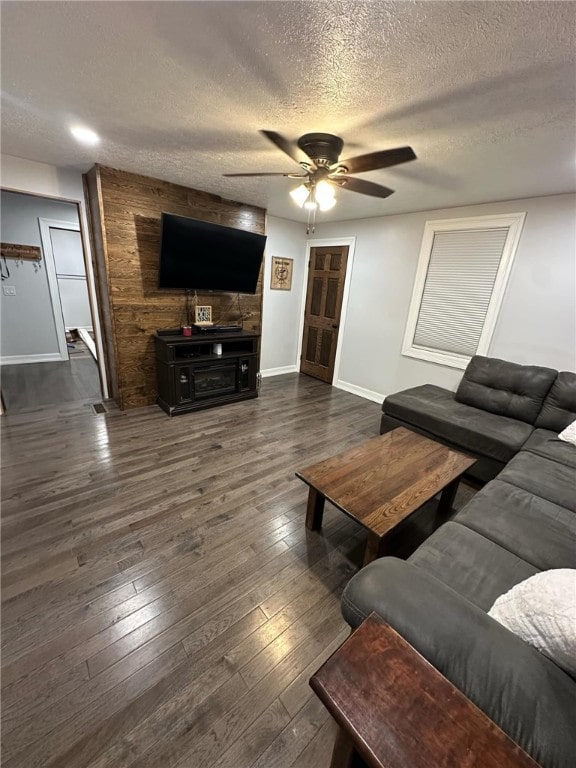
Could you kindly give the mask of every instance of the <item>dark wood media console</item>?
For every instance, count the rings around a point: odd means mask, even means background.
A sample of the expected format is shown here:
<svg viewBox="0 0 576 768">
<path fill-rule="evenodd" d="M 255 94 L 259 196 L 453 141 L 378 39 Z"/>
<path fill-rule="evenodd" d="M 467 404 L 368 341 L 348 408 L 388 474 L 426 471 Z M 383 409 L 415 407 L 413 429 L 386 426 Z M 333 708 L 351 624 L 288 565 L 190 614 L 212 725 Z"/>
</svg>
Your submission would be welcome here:
<svg viewBox="0 0 576 768">
<path fill-rule="evenodd" d="M 248 331 L 226 333 L 195 333 L 189 337 L 181 335 L 155 335 L 155 345 L 158 389 L 158 403 L 170 416 L 219 405 L 257 397 L 258 393 L 257 386 L 260 334 Z M 213 351 L 216 344 L 222 345 L 222 354 L 218 355 Z"/>
</svg>

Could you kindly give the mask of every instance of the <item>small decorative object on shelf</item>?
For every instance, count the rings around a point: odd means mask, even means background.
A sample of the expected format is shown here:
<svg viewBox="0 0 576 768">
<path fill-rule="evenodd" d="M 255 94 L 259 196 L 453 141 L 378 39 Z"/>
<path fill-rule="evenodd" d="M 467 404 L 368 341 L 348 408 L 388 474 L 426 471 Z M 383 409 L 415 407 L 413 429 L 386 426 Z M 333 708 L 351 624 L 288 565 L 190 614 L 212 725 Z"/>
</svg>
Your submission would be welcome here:
<svg viewBox="0 0 576 768">
<path fill-rule="evenodd" d="M 272 257 L 271 289 L 276 290 L 291 290 L 293 267 L 293 259 L 288 258 Z"/>
<path fill-rule="evenodd" d="M 212 307 L 209 305 L 197 305 L 195 308 L 195 325 L 200 326 L 207 326 L 213 324 L 212 319 Z"/>
</svg>

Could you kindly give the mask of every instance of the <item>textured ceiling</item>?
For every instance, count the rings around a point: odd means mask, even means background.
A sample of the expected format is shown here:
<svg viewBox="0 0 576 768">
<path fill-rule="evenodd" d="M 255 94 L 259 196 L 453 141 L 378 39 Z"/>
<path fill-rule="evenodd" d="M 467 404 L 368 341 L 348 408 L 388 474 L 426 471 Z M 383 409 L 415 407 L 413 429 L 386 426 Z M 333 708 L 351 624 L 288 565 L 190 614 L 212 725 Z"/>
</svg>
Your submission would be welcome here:
<svg viewBox="0 0 576 768">
<path fill-rule="evenodd" d="M 343 157 L 410 144 L 420 159 L 405 166 L 361 175 L 397 191 L 384 201 L 341 190 L 337 207 L 321 217 L 326 220 L 346 219 L 572 191 L 576 185 L 575 110 L 576 95 L 575 36 L 576 4 L 567 2 L 239 2 L 14 2 L 2 3 L 2 152 L 20 157 L 85 170 L 95 162 L 168 180 L 268 208 L 271 214 L 297 219 L 304 217 L 287 195 L 294 182 L 287 179 L 224 179 L 222 172 L 291 171 L 298 167 L 257 133 L 262 128 L 278 131 L 293 139 L 310 130 L 336 133 L 346 141 Z M 67 132 L 71 122 L 87 125 L 100 133 L 103 142 L 96 148 L 80 147 Z"/>
</svg>

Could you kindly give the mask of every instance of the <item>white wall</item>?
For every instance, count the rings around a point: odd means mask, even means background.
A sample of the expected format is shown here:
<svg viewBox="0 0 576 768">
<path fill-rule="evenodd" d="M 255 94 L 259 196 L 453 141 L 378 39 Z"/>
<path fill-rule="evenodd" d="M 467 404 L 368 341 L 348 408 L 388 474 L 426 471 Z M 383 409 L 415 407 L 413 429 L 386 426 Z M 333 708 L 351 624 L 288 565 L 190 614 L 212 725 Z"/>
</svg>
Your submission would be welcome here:
<svg viewBox="0 0 576 768">
<path fill-rule="evenodd" d="M 63 168 L 2 154 L 0 158 L 0 186 L 6 189 L 71 200 L 79 203 L 80 223 L 84 235 L 83 240 L 87 255 L 87 280 L 92 306 L 97 307 L 97 300 L 88 233 L 89 232 L 86 211 L 82 178 L 82 173 L 73 169 Z M 104 398 L 108 396 L 105 365 L 102 343 L 101 329 L 97 317 L 94 317 L 94 328 L 95 340 Z"/>
<path fill-rule="evenodd" d="M 305 272 L 306 239 L 305 226 L 301 223 L 269 216 L 266 224 L 267 240 L 265 259 L 262 333 L 261 346 L 261 367 L 263 376 L 285 373 L 297 370 L 297 356 L 299 337 L 300 317 L 303 311 L 302 301 Z M 292 287 L 290 291 L 270 290 L 271 262 L 273 256 L 294 259 Z"/>
<path fill-rule="evenodd" d="M 0 163 L 0 183 L 3 188 L 53 197 L 62 198 L 84 203 L 82 176 L 81 172 L 1 154 Z"/>
<path fill-rule="evenodd" d="M 2 290 L 9 286 L 15 288 L 16 296 L 5 296 L 3 290 L 0 296 L 0 352 L 3 363 L 61 359 L 48 281 L 45 254 L 40 262 L 7 260 L 10 277 L 2 282 Z M 1 191 L 2 242 L 38 246 L 42 246 L 38 218 L 44 218 L 79 224 L 77 206 L 70 203 L 11 192 Z"/>
<path fill-rule="evenodd" d="M 569 194 L 343 222 L 316 226 L 316 238 L 356 237 L 356 246 L 337 386 L 350 386 L 375 400 L 402 389 L 424 383 L 432 383 L 455 389 L 462 375 L 460 370 L 401 356 L 402 343 L 425 222 L 430 220 L 522 211 L 527 211 L 526 221 L 488 355 L 527 364 L 537 364 L 565 370 L 576 370 L 576 235 L 574 215 L 576 196 Z"/>
</svg>

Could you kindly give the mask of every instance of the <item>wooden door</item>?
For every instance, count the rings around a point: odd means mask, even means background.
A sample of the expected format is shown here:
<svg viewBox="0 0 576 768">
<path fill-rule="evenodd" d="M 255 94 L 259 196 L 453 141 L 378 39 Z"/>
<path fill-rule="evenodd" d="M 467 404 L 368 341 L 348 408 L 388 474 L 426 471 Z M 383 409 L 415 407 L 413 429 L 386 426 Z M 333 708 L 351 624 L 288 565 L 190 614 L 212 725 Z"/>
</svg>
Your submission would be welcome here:
<svg viewBox="0 0 576 768">
<path fill-rule="evenodd" d="M 333 381 L 335 359 L 349 246 L 323 246 L 312 248 L 310 256 L 300 371 L 329 383 Z"/>
</svg>

